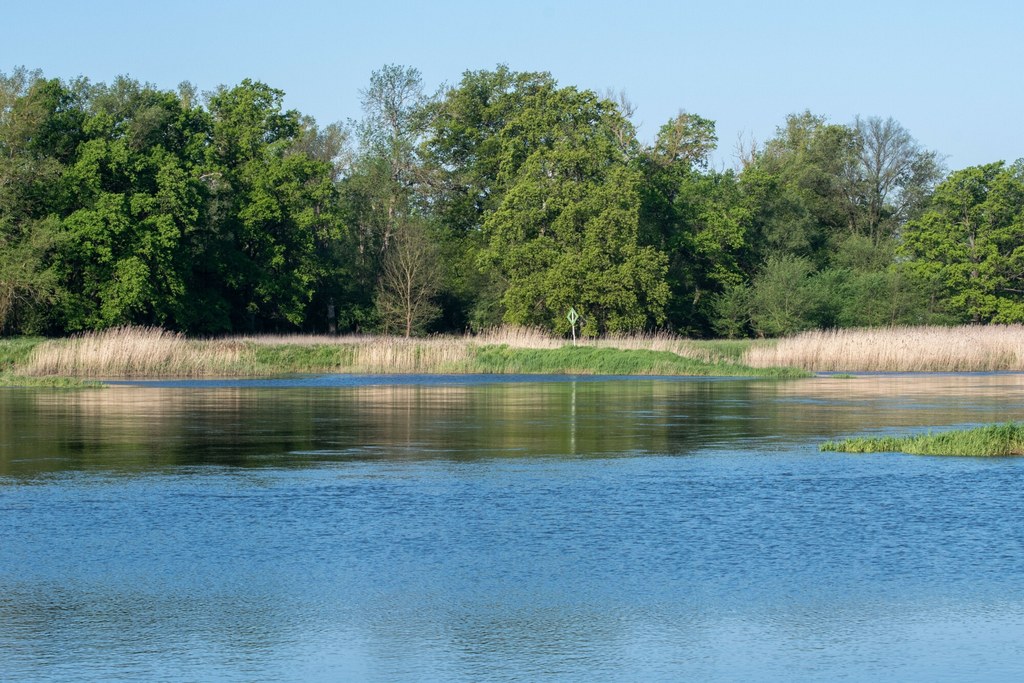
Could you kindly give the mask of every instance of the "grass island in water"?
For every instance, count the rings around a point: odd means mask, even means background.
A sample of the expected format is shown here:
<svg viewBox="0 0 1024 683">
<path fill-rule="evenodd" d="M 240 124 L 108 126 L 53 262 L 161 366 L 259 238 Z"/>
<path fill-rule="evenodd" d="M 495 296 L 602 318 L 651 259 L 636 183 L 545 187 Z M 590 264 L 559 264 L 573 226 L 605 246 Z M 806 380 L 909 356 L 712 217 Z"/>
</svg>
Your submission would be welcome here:
<svg viewBox="0 0 1024 683">
<path fill-rule="evenodd" d="M 857 453 L 899 452 L 907 454 L 997 457 L 1024 455 L 1024 424 L 1011 422 L 968 429 L 901 437 L 891 437 L 854 438 L 838 441 L 829 441 L 820 446 L 821 451 Z"/>
</svg>

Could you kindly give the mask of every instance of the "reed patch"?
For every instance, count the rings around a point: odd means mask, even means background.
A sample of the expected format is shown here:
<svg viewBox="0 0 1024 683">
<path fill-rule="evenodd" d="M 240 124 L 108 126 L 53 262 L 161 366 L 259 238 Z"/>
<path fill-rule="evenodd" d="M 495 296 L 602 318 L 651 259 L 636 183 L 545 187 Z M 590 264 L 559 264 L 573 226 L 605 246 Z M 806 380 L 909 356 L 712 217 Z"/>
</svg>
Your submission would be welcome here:
<svg viewBox="0 0 1024 683">
<path fill-rule="evenodd" d="M 890 372 L 1024 371 L 1024 325 L 965 325 L 953 327 L 924 326 L 810 331 L 769 343 L 752 345 L 742 353 L 741 362 L 755 367 L 788 366 L 823 372 L 879 371 Z"/>
</svg>

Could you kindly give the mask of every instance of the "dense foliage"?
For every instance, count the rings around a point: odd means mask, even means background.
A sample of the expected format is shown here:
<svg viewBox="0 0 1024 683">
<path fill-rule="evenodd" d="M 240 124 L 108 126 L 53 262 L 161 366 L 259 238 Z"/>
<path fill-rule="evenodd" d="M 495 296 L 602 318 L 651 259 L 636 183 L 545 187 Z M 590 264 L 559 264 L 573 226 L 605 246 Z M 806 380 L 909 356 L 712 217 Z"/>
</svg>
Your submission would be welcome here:
<svg viewBox="0 0 1024 683">
<path fill-rule="evenodd" d="M 200 95 L 187 83 L 170 92 L 122 77 L 110 85 L 51 79 L 21 68 L 0 77 L 0 333 L 59 334 L 131 323 L 201 334 L 260 331 L 380 330 L 408 334 L 479 329 L 508 321 L 568 333 L 568 308 L 579 310 L 584 335 L 663 328 L 695 336 L 776 336 L 816 327 L 1024 320 L 1024 165 L 1000 162 L 944 174 L 937 153 L 924 149 L 893 119 L 859 118 L 844 126 L 807 113 L 791 115 L 765 145 L 743 149 L 735 169 L 715 170 L 709 160 L 718 142 L 713 121 L 684 112 L 663 125 L 649 146 L 637 140 L 628 101 L 560 85 L 547 73 L 517 73 L 505 68 L 466 72 L 458 83 L 430 96 L 415 68 L 388 65 L 372 75 L 362 95 L 363 121 L 324 127 L 284 105 L 284 92 L 251 80 Z"/>
</svg>

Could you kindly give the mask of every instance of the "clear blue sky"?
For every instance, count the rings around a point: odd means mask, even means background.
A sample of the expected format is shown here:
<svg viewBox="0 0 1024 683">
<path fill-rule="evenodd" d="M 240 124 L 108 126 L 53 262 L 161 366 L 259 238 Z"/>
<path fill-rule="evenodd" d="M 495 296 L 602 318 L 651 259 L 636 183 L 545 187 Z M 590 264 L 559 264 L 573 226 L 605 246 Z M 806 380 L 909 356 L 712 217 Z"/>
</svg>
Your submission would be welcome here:
<svg viewBox="0 0 1024 683">
<path fill-rule="evenodd" d="M 168 89 L 187 79 L 203 90 L 253 77 L 287 92 L 286 103 L 323 123 L 360 117 L 359 94 L 372 71 L 389 62 L 417 67 L 430 88 L 458 81 L 462 72 L 507 64 L 514 70 L 549 70 L 562 84 L 597 90 L 622 89 L 636 105 L 641 138 L 650 141 L 660 125 L 682 109 L 713 119 L 719 124 L 719 164 L 732 165 L 733 148 L 740 133 L 765 141 L 788 114 L 806 109 L 837 122 L 850 122 L 856 114 L 895 117 L 926 147 L 940 151 L 951 169 L 1024 155 L 1024 6 L 1013 1 L 856 2 L 590 1 L 489 3 L 484 0 L 437 0 L 429 2 L 294 0 L 290 2 L 219 0 L 48 2 L 18 0 L 4 8 L 6 28 L 0 47 L 0 71 L 23 65 L 63 79 L 80 75 L 106 82 L 123 73 Z"/>
</svg>

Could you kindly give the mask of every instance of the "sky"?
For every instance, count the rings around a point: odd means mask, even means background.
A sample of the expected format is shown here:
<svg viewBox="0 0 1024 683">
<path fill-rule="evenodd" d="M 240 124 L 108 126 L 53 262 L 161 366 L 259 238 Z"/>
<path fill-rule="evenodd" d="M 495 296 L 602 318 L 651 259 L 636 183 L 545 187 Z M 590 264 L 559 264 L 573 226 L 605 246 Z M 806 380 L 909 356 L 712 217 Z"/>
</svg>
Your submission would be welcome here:
<svg viewBox="0 0 1024 683">
<path fill-rule="evenodd" d="M 41 69 L 46 76 L 108 82 L 121 74 L 170 90 L 186 79 L 203 91 L 253 78 L 285 91 L 285 103 L 324 124 L 361 117 L 360 95 L 373 71 L 388 63 L 416 67 L 429 90 L 457 84 L 463 72 L 505 64 L 515 71 L 549 71 L 560 83 L 598 91 L 624 91 L 637 108 L 634 117 L 641 140 L 651 142 L 659 127 L 682 110 L 715 120 L 719 138 L 716 166 L 733 167 L 738 139 L 766 141 L 789 114 L 809 110 L 836 123 L 851 123 L 856 115 L 894 117 L 926 148 L 939 151 L 949 169 L 1024 157 L 1024 3 L 1008 0 L 905 2 L 770 2 L 640 0 L 490 3 L 485 0 L 436 0 L 430 2 L 294 0 L 287 2 L 220 0 L 160 2 L 80 1 L 12 2 L 3 11 L 8 29 L 0 46 L 0 72 L 23 66 Z"/>
</svg>

